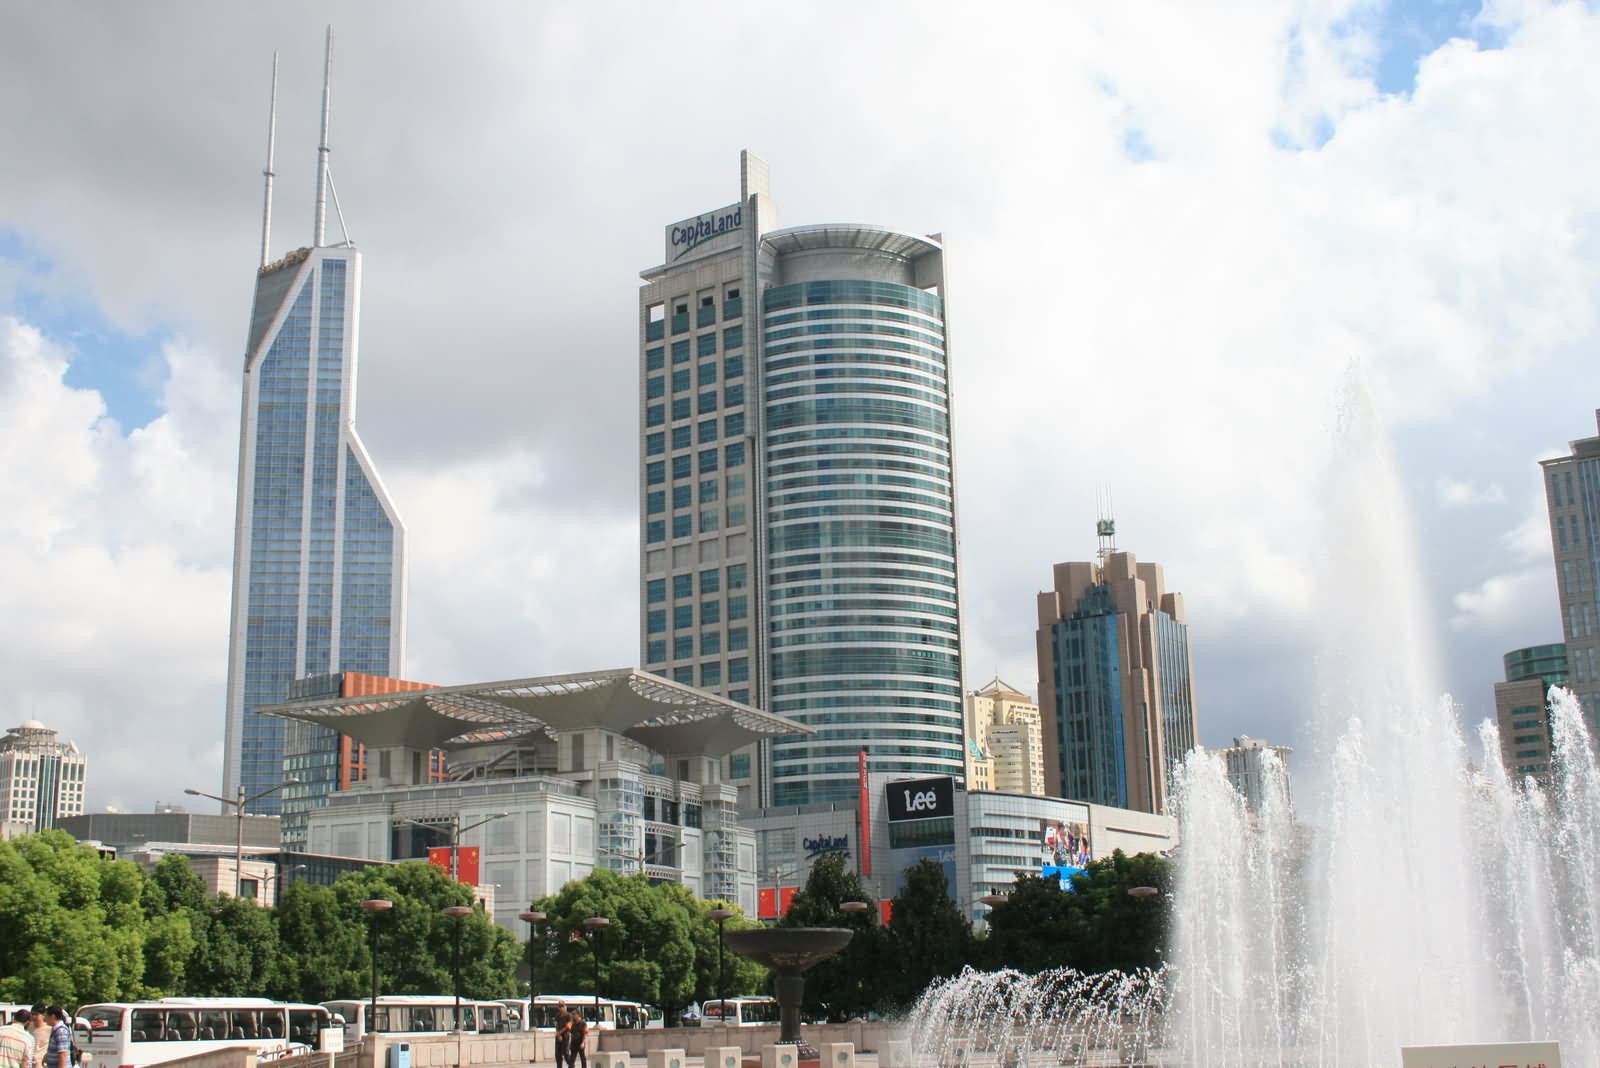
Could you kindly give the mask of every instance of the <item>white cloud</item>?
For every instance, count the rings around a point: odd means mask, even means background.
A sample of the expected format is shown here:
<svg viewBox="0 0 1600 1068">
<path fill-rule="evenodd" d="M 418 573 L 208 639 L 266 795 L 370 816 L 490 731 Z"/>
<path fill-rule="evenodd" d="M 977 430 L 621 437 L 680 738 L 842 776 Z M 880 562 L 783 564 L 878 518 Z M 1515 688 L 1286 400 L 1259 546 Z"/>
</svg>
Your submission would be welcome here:
<svg viewBox="0 0 1600 1068">
<path fill-rule="evenodd" d="M 1459 631 L 1475 630 L 1511 634 L 1530 631 L 1549 614 L 1548 607 L 1552 600 L 1553 581 L 1548 568 L 1530 568 L 1524 570 L 1492 576 L 1473 589 L 1457 593 L 1453 599 L 1456 611 L 1450 622 L 1452 629 Z"/>
<path fill-rule="evenodd" d="M 1457 480 L 1444 475 L 1435 481 L 1435 496 L 1439 505 L 1446 508 L 1461 508 L 1503 504 L 1505 500 L 1504 489 L 1497 483 L 1489 483 L 1481 486 L 1471 480 Z"/>
</svg>

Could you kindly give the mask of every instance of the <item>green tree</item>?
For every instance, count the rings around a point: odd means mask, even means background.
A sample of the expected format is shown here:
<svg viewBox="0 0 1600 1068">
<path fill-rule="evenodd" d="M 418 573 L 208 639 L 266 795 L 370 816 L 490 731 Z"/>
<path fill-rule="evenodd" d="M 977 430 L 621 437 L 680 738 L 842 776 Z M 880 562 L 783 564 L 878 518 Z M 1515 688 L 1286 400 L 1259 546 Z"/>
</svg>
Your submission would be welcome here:
<svg viewBox="0 0 1600 1068">
<path fill-rule="evenodd" d="M 695 989 L 696 952 L 691 933 L 693 916 L 681 897 L 652 886 L 641 876 L 624 877 L 607 869 L 597 869 L 581 880 L 568 882 L 557 894 L 536 904 L 549 916 L 551 950 L 543 981 L 544 988 L 573 993 L 595 992 L 595 952 L 599 954 L 601 995 L 647 1002 L 674 1009 L 685 1005 Z M 582 923 L 589 917 L 604 917 L 609 923 L 596 932 Z"/>
<path fill-rule="evenodd" d="M 699 899 L 679 884 L 663 884 L 657 890 L 679 898 L 690 912 L 692 920 L 690 934 L 696 958 L 694 983 L 690 1001 L 701 1002 L 723 996 L 734 997 L 756 993 L 765 988 L 769 974 L 766 968 L 722 945 L 719 953 L 719 927 L 709 914 L 720 907 L 735 913 L 723 921 L 723 930 L 735 931 L 760 925 L 744 915 L 737 905 L 724 901 Z"/>
<path fill-rule="evenodd" d="M 360 907 L 355 888 L 320 886 L 301 881 L 285 886 L 272 912 L 283 958 L 273 996 L 286 1000 L 319 1002 L 371 993 L 370 921 L 377 923 L 384 938 L 387 915 L 379 914 L 374 922 Z M 398 963 L 403 947 L 396 945 L 390 963 Z M 385 960 L 380 947 L 380 964 Z"/>
<path fill-rule="evenodd" d="M 883 1000 L 882 976 L 897 966 L 886 957 L 886 939 L 875 908 L 853 913 L 842 912 L 839 906 L 848 900 L 872 903 L 873 899 L 856 874 L 847 870 L 842 855 L 830 855 L 819 858 L 811 869 L 806 885 L 795 895 L 779 927 L 827 927 L 851 929 L 853 938 L 840 953 L 814 966 L 806 975 L 804 1011 L 809 1016 L 825 1015 L 831 1020 L 844 1020 L 879 1008 Z"/>
<path fill-rule="evenodd" d="M 893 899 L 885 949 L 896 965 L 881 977 L 882 1004 L 901 1010 L 909 1008 L 932 982 L 957 974 L 973 957 L 974 939 L 970 922 L 961 913 L 949 892 L 950 888 L 942 866 L 930 860 L 922 860 L 905 871 L 905 888 Z"/>
<path fill-rule="evenodd" d="M 280 956 L 277 934 L 270 912 L 250 900 L 221 895 L 207 901 L 203 908 L 189 913 L 196 944 L 184 971 L 184 994 L 192 996 L 266 995 L 279 989 Z"/>
</svg>

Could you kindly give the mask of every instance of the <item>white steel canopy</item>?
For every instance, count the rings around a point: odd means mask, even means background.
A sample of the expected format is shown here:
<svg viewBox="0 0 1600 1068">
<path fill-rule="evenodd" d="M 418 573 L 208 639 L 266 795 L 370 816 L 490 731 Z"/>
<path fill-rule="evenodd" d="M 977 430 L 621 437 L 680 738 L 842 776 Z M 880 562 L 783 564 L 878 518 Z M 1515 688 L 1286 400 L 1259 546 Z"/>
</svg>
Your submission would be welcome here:
<svg viewBox="0 0 1600 1068">
<path fill-rule="evenodd" d="M 261 713 L 328 727 L 373 748 L 450 749 L 541 733 L 553 739 L 558 732 L 596 727 L 621 733 L 659 753 L 722 756 L 761 738 L 815 733 L 798 722 L 634 669 L 625 668 L 592 672 L 263 706 Z"/>
</svg>

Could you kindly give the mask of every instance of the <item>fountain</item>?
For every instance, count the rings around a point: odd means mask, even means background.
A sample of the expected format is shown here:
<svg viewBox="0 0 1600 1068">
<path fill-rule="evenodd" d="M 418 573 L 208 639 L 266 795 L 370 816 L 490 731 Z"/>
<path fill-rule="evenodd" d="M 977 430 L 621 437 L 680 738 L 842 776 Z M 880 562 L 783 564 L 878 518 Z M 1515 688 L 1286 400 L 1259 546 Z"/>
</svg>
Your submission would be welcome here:
<svg viewBox="0 0 1600 1068">
<path fill-rule="evenodd" d="M 780 1034 L 778 1044 L 796 1044 L 800 1059 L 815 1059 L 818 1051 L 801 1041 L 800 1014 L 804 991 L 804 972 L 816 964 L 841 951 L 851 940 L 854 932 L 843 928 L 775 927 L 725 931 L 721 938 L 730 949 L 773 970 L 775 993 L 780 1009 Z"/>
<path fill-rule="evenodd" d="M 1600 770 L 1582 710 L 1566 691 L 1552 691 L 1549 718 L 1556 758 L 1546 780 L 1522 779 L 1502 765 L 1494 723 L 1479 729 L 1480 757 L 1469 749 L 1452 702 L 1437 695 L 1431 637 L 1398 480 L 1369 401 L 1357 387 L 1341 400 L 1341 434 L 1326 488 L 1328 544 L 1313 598 L 1327 645 L 1317 661 L 1319 701 L 1314 741 L 1298 758 L 1303 790 L 1318 771 L 1327 779 L 1297 820 L 1281 775 L 1259 811 L 1248 811 L 1214 756 L 1193 752 L 1178 769 L 1174 793 L 1181 834 L 1168 965 L 1157 973 L 1129 976 L 966 974 L 927 991 L 909 1022 L 917 1060 L 945 1064 L 994 1053 L 997 1063 L 1159 1063 L 1197 1067 L 1397 1065 L 1407 1045 L 1555 1040 L 1568 1064 L 1600 1063 Z"/>
</svg>

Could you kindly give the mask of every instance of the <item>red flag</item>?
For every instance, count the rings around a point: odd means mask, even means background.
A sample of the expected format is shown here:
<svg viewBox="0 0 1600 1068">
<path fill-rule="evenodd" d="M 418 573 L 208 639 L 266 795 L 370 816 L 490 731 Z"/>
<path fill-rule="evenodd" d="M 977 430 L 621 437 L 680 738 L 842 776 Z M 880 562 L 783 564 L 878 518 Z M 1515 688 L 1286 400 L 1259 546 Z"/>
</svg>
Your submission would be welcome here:
<svg viewBox="0 0 1600 1068">
<path fill-rule="evenodd" d="M 758 892 L 758 918 L 765 920 L 774 920 L 778 918 L 777 907 L 777 892 L 775 888 L 760 888 Z"/>
</svg>

